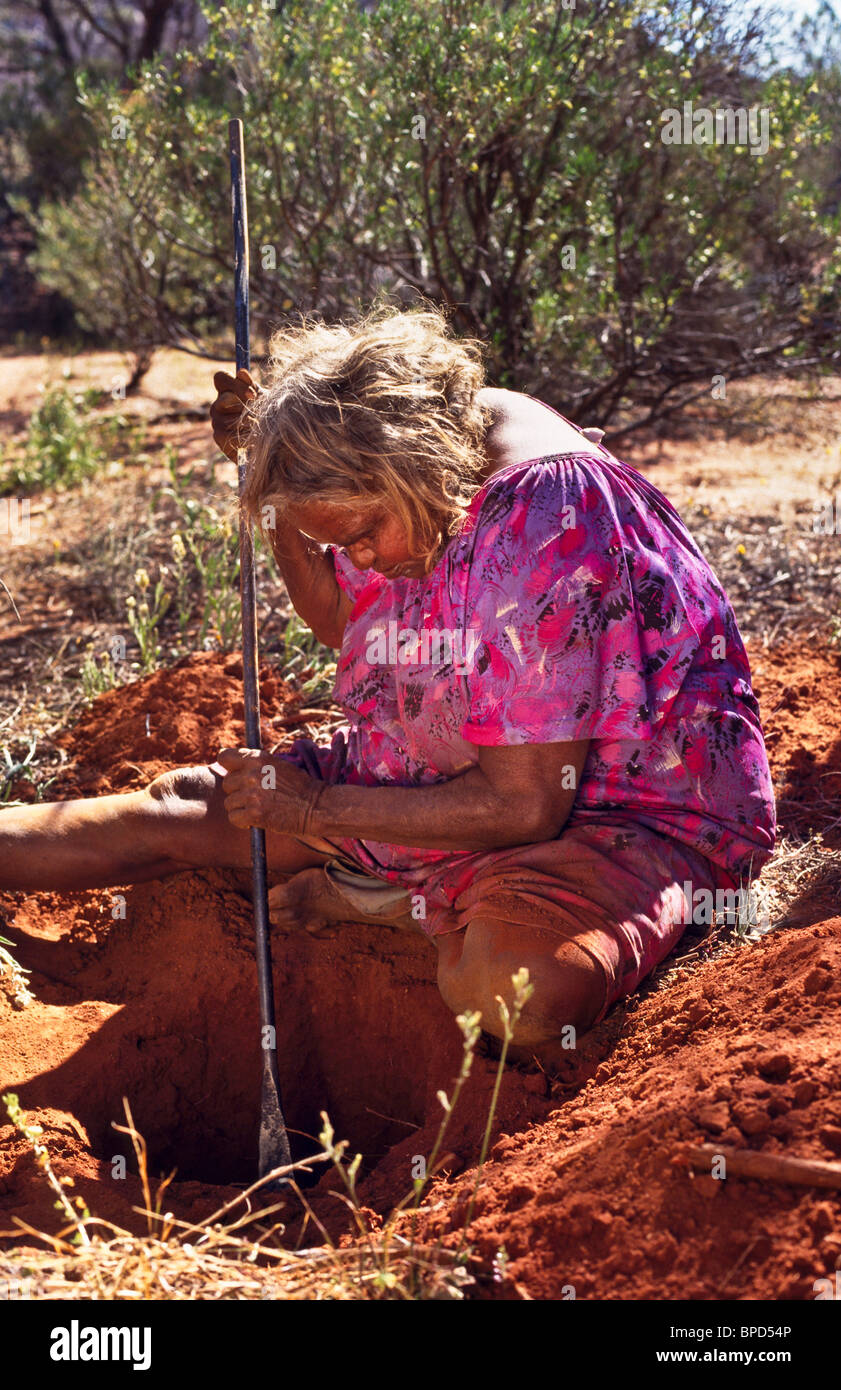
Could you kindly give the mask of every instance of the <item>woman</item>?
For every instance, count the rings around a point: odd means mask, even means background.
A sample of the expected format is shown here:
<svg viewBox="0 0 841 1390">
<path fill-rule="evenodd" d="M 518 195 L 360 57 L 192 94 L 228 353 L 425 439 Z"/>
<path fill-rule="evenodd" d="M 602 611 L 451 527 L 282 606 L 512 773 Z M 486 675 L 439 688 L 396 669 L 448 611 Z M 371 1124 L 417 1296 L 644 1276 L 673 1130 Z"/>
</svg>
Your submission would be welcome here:
<svg viewBox="0 0 841 1390">
<path fill-rule="evenodd" d="M 551 408 L 526 395 L 484 387 L 479 343 L 452 339 L 443 315 L 427 306 L 403 313 L 379 309 L 350 326 L 307 322 L 276 335 L 269 389 L 259 392 L 246 372 L 215 377 L 214 437 L 231 459 L 244 443 L 250 452 L 245 506 L 268 538 L 293 605 L 320 641 L 338 651 L 335 697 L 349 719 L 328 748 L 300 738 L 284 755 L 224 749 L 216 765 L 169 771 L 140 792 L 6 812 L 0 824 L 0 881 L 13 888 L 121 885 L 203 865 L 247 867 L 250 825 L 266 829 L 270 872 L 289 879 L 269 896 L 274 919 L 290 928 L 351 919 L 424 930 L 437 947 L 439 989 L 453 1012 L 479 1008 L 487 1031 L 499 1032 L 498 994 L 510 1001 L 514 971 L 526 965 L 534 988 L 514 1040 L 549 1055 L 599 1020 L 670 952 L 686 927 L 696 893 L 736 890 L 754 877 L 773 849 L 775 823 L 770 777 L 747 659 L 729 603 L 672 506 L 646 479 L 593 442 Z"/>
</svg>

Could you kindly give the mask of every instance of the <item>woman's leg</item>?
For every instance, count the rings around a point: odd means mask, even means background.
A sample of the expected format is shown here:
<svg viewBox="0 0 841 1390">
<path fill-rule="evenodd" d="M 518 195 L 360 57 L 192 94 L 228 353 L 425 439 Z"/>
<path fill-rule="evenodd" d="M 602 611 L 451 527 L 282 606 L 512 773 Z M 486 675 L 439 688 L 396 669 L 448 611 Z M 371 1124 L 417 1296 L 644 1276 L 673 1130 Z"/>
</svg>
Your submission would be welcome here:
<svg viewBox="0 0 841 1390">
<path fill-rule="evenodd" d="M 0 889 L 73 889 L 115 886 L 159 878 L 191 868 L 209 866 L 245 869 L 250 865 L 250 832 L 234 828 L 225 814 L 221 772 L 208 765 L 175 769 L 159 776 L 141 791 L 10 809 L 0 812 Z M 270 834 L 266 836 L 269 872 L 289 874 L 326 862 L 327 856 L 285 835 Z"/>
<path fill-rule="evenodd" d="M 571 825 L 554 841 L 490 853 L 465 890 L 457 878 L 451 886 L 454 919 L 460 929 L 433 937 L 439 952 L 439 983 L 444 999 L 453 1010 L 481 1009 L 485 1030 L 501 1034 L 496 993 L 511 1003 L 510 975 L 525 964 L 536 987 L 517 1028 L 516 1041 L 550 1059 L 556 1048 L 550 1044 L 560 1036 L 562 1055 L 565 1025 L 574 1025 L 577 1036 L 592 1027 L 615 1002 L 631 993 L 669 955 L 683 934 L 688 919 L 686 896 L 696 889 L 715 889 L 718 869 L 690 847 L 619 815 Z"/>
<path fill-rule="evenodd" d="M 601 965 L 575 942 L 550 930 L 477 917 L 463 930 L 434 937 L 438 953 L 438 985 L 445 1002 L 456 1013 L 480 1010 L 483 1030 L 499 1037 L 504 1034 L 496 996 L 500 995 L 511 1008 L 513 1001 L 512 976 L 524 965 L 535 991 L 523 1010 L 513 1036 L 515 1045 L 536 1048 L 543 1057 L 554 1047 L 574 1047 L 576 1037 L 589 1029 L 601 1014 L 607 997 L 607 976 Z"/>
</svg>

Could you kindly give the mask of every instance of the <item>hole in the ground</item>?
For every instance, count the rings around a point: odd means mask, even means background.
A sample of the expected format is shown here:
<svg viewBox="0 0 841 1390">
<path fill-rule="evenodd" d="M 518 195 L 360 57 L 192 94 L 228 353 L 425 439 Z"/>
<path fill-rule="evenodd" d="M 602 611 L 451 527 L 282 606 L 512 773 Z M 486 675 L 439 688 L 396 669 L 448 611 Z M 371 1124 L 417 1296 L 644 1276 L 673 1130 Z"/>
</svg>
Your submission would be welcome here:
<svg viewBox="0 0 841 1390">
<path fill-rule="evenodd" d="M 121 1097 L 128 1096 L 136 1126 L 148 1145 L 150 1172 L 156 1175 L 177 1168 L 177 1181 L 247 1183 L 255 1178 L 260 1101 L 260 1038 L 250 906 L 235 887 L 237 877 L 219 872 L 142 885 L 127 890 L 125 922 L 104 924 L 97 946 L 80 951 L 63 942 L 49 943 L 54 962 L 65 952 L 63 975 L 71 977 L 80 1002 L 66 1019 L 79 1033 L 79 1045 L 25 1087 L 25 1104 L 69 1111 L 86 1128 L 94 1154 L 108 1163 L 122 1153 L 134 1169 L 129 1139 L 113 1131 L 112 1122 L 125 1123 Z M 435 950 L 423 937 L 393 929 L 350 925 L 337 928 L 333 936 L 274 935 L 273 950 L 281 1091 L 295 1158 L 317 1151 L 322 1111 L 327 1111 L 338 1139 L 347 1139 L 369 1169 L 424 1122 L 439 1087 L 449 1085 L 459 1066 L 462 1038 L 435 985 Z"/>
</svg>

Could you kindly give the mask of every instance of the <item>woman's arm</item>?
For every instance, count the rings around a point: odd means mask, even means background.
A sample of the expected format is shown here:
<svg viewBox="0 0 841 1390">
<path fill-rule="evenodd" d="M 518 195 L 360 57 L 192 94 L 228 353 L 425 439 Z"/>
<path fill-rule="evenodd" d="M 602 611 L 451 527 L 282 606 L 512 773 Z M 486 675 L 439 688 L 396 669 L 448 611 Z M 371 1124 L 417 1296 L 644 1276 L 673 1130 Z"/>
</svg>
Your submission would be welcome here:
<svg viewBox="0 0 841 1390">
<path fill-rule="evenodd" d="M 457 850 L 485 850 L 555 839 L 570 815 L 589 746 L 589 739 L 571 742 L 478 748 L 479 765 L 446 782 L 420 787 L 368 787 L 321 784 L 281 758 L 271 759 L 265 753 L 224 750 L 218 760 L 226 770 L 225 785 L 226 809 L 232 824 L 241 827 L 257 826 L 281 833 L 313 834 L 329 838 L 350 837 L 418 847 Z M 269 761 L 275 768 L 274 779 L 263 775 Z M 262 782 L 275 780 L 274 789 L 265 790 Z"/>
<path fill-rule="evenodd" d="M 292 606 L 322 644 L 337 649 L 341 648 L 344 629 L 352 604 L 336 579 L 332 557 L 275 512 L 271 525 L 263 526 L 264 534 L 268 537 L 279 572 L 286 585 Z M 242 431 L 242 416 L 245 403 L 255 398 L 260 389 L 246 369 L 240 369 L 235 378 L 220 370 L 213 377 L 217 398 L 211 407 L 210 416 L 215 441 L 228 458 L 236 462 L 238 449 L 248 442 Z"/>
<path fill-rule="evenodd" d="M 314 833 L 330 838 L 347 836 L 425 848 L 484 850 L 543 841 L 557 837 L 570 814 L 589 746 L 589 739 L 575 742 L 479 748 L 479 765 L 446 782 L 418 788 L 386 787 L 374 788 L 345 785 L 327 786 L 315 806 L 312 823 Z"/>
<path fill-rule="evenodd" d="M 278 515 L 273 528 L 263 531 L 269 540 L 278 569 L 286 585 L 290 600 L 295 610 L 322 644 L 337 650 L 341 648 L 344 630 L 352 605 L 351 600 L 338 583 L 331 555 Z"/>
</svg>

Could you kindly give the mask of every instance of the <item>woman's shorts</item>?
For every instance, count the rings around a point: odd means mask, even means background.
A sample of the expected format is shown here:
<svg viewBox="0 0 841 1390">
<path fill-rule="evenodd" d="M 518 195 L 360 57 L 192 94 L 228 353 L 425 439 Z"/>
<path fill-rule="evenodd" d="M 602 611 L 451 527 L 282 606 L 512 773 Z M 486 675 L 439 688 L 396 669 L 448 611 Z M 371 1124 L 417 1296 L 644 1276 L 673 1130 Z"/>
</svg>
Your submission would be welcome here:
<svg viewBox="0 0 841 1390">
<path fill-rule="evenodd" d="M 604 971 L 604 1001 L 596 1022 L 672 952 L 690 923 L 707 920 L 704 914 L 722 891 L 732 896 L 737 886 L 726 871 L 689 846 L 642 825 L 628 816 L 605 813 L 604 817 L 571 818 L 556 840 L 445 858 L 399 877 L 391 870 L 372 874 L 369 851 L 358 840 L 306 841 L 332 856 L 326 870 L 353 909 L 388 920 L 409 909 L 430 937 L 465 929 L 472 920 L 497 920 L 550 932 L 577 948 Z M 323 761 L 300 746 L 309 740 L 297 740 L 293 760 L 316 776 L 322 775 Z"/>
</svg>

